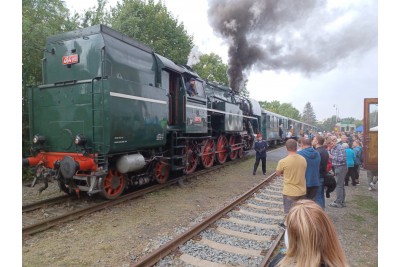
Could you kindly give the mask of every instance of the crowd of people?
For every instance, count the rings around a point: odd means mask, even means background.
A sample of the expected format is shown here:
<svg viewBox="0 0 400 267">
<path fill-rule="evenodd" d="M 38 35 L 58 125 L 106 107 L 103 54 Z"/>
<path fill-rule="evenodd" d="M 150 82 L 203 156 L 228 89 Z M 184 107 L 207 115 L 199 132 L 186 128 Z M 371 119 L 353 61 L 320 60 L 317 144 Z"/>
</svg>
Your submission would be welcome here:
<svg viewBox="0 0 400 267">
<path fill-rule="evenodd" d="M 329 197 L 332 190 L 332 178 L 333 176 L 336 184 L 335 188 L 336 198 L 333 202 L 329 204 L 330 207 L 341 208 L 345 207 L 345 186 L 349 186 L 350 179 L 352 187 L 360 184 L 359 179 L 360 170 L 363 160 L 363 151 L 362 147 L 361 134 L 335 133 L 314 134 L 311 132 L 298 136 L 297 138 L 289 137 L 286 142 L 286 147 L 288 151 L 288 156 L 279 163 L 276 170 L 277 175 L 283 175 L 284 179 L 284 192 L 286 187 L 299 186 L 297 180 L 301 180 L 301 177 L 305 177 L 306 183 L 306 194 L 302 197 L 316 201 L 324 210 L 325 207 L 325 196 Z M 288 170 L 291 168 L 299 170 L 299 166 L 295 164 L 290 164 L 287 166 L 282 165 L 290 159 L 293 153 L 293 147 L 296 142 L 297 146 L 295 153 L 304 157 L 306 164 L 305 174 L 301 176 L 297 175 L 292 175 L 293 171 L 288 171 L 285 175 L 283 166 Z M 368 182 L 369 190 L 375 190 L 375 186 L 377 179 L 377 172 L 368 172 L 369 181 Z M 287 195 L 283 198 L 290 197 L 300 197 L 300 195 Z"/>
<path fill-rule="evenodd" d="M 360 184 L 359 179 L 360 169 L 363 162 L 363 148 L 360 134 L 328 133 L 313 135 L 312 133 L 294 138 L 293 135 L 289 135 L 286 142 L 287 156 L 279 161 L 276 170 L 276 174 L 283 177 L 283 201 L 285 217 L 284 221 L 279 225 L 286 229 L 285 235 L 286 253 L 280 253 L 269 266 L 349 266 L 339 242 L 332 223 L 324 211 L 325 207 L 325 198 L 329 198 L 331 192 L 335 191 L 335 200 L 329 204 L 329 207 L 338 208 L 346 208 L 346 188 L 351 180 L 352 187 Z M 374 190 L 376 185 L 378 172 L 367 171 L 369 190 Z"/>
<path fill-rule="evenodd" d="M 360 171 L 363 161 L 363 154 L 361 133 L 330 133 L 330 132 L 315 134 L 312 131 L 302 132 L 296 137 L 289 131 L 290 134 L 286 137 L 286 146 L 288 154 L 285 158 L 279 161 L 276 170 L 276 174 L 284 178 L 283 196 L 286 213 L 294 201 L 303 198 L 314 200 L 325 210 L 325 198 L 330 198 L 330 193 L 335 191 L 336 195 L 336 199 L 328 205 L 331 207 L 340 208 L 346 207 L 345 198 L 346 197 L 345 186 L 349 186 L 350 179 L 352 187 L 360 184 L 359 179 Z M 265 176 L 266 172 L 266 151 L 268 146 L 266 141 L 262 140 L 261 136 L 259 133 L 255 144 L 256 160 L 253 170 L 253 175 L 255 175 L 260 161 L 262 162 L 262 171 Z M 377 171 L 368 171 L 367 175 L 368 179 L 368 188 L 370 191 L 375 190 L 378 175 Z"/>
</svg>

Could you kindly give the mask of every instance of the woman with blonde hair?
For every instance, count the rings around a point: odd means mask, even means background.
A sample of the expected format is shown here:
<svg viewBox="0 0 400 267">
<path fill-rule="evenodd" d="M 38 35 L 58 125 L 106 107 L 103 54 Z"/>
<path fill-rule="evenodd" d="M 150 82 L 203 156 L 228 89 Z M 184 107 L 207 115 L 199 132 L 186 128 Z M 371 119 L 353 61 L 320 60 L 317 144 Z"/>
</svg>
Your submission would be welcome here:
<svg viewBox="0 0 400 267">
<path fill-rule="evenodd" d="M 313 201 L 309 200 L 300 200 L 294 203 L 285 220 L 286 228 L 285 237 L 285 241 L 287 249 L 286 253 L 276 266 L 293 266 L 302 267 L 306 266 L 313 267 L 327 266 L 332 267 L 345 267 L 349 266 L 343 250 L 339 241 L 333 224 L 321 207 Z"/>
</svg>

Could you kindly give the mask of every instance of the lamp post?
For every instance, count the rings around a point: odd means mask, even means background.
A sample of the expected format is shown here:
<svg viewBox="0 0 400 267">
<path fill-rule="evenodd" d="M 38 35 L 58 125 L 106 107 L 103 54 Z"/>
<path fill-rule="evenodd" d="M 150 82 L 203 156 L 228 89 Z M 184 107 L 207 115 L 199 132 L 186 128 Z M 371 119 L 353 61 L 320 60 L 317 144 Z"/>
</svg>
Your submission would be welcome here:
<svg viewBox="0 0 400 267">
<path fill-rule="evenodd" d="M 336 109 L 336 124 L 338 121 L 338 108 L 336 104 L 334 104 L 333 107 L 334 108 Z"/>
</svg>

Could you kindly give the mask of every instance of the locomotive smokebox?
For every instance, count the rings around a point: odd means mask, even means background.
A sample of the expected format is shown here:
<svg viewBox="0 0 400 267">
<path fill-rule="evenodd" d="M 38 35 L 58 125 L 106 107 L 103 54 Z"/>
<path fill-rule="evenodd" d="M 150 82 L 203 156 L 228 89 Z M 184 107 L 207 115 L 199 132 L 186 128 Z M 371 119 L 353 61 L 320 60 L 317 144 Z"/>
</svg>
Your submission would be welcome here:
<svg viewBox="0 0 400 267">
<path fill-rule="evenodd" d="M 134 154 L 132 155 L 125 155 L 119 158 L 116 165 L 117 169 L 120 173 L 126 173 L 134 171 L 139 170 L 145 166 L 146 165 L 144 157 L 140 154 Z"/>
</svg>

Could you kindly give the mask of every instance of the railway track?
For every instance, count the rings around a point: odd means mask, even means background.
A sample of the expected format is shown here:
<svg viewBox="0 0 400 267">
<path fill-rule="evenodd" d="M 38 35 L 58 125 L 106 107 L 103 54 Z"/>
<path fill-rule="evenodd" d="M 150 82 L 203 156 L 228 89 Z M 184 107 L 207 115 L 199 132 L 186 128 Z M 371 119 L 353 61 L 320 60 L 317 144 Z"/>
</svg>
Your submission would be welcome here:
<svg viewBox="0 0 400 267">
<path fill-rule="evenodd" d="M 240 159 L 228 162 L 222 165 L 216 165 L 211 168 L 200 170 L 192 174 L 170 180 L 163 184 L 157 184 L 129 193 L 127 193 L 114 200 L 105 200 L 98 197 L 94 197 L 90 198 L 85 196 L 79 198 L 75 196 L 66 196 L 57 197 L 26 205 L 23 206 L 22 211 L 23 224 L 22 231 L 23 235 L 31 235 L 48 229 L 56 225 L 80 218 L 81 217 L 89 214 L 142 196 L 149 193 L 153 192 L 180 182 L 183 179 L 189 179 L 206 174 L 231 165 L 237 163 Z"/>
<path fill-rule="evenodd" d="M 62 195 L 64 196 L 60 196 L 43 200 L 38 202 L 33 203 L 24 205 L 22 207 L 22 212 L 29 212 L 35 210 L 44 208 L 48 206 L 57 204 L 62 203 L 70 199 L 75 199 L 76 197 L 77 196 Z"/>
<path fill-rule="evenodd" d="M 249 266 L 266 266 L 268 261 L 283 235 L 283 230 L 279 228 L 278 223 L 282 221 L 284 217 L 281 192 L 282 188 L 282 181 L 275 179 L 274 173 L 262 182 L 225 207 L 205 219 L 174 239 L 168 242 L 144 258 L 137 262 L 133 266 Z"/>
</svg>

